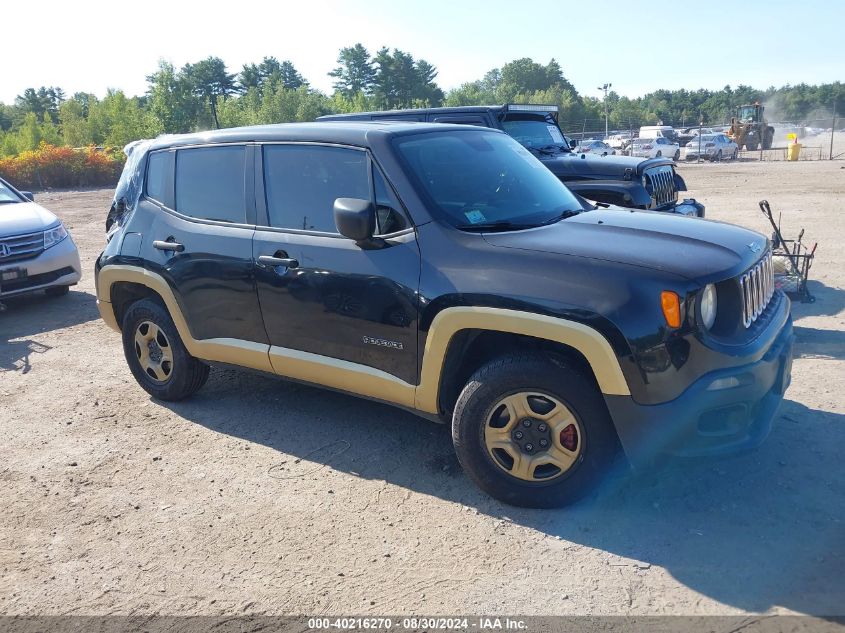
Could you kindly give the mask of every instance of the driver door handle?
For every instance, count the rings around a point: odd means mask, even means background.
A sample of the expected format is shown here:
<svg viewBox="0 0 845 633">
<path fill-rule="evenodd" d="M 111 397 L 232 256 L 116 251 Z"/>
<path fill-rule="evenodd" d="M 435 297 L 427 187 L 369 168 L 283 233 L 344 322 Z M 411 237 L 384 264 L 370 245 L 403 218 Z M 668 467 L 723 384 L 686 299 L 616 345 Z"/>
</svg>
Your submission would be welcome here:
<svg viewBox="0 0 845 633">
<path fill-rule="evenodd" d="M 269 256 L 267 255 L 262 255 L 257 258 L 260 265 L 275 267 L 280 266 L 288 268 L 297 268 L 299 264 L 298 260 L 294 258 Z"/>
<path fill-rule="evenodd" d="M 180 243 L 174 241 L 173 238 L 169 238 L 167 241 L 157 240 L 153 241 L 153 247 L 159 250 L 166 251 L 176 252 L 180 252 L 184 251 L 184 245 Z"/>
</svg>

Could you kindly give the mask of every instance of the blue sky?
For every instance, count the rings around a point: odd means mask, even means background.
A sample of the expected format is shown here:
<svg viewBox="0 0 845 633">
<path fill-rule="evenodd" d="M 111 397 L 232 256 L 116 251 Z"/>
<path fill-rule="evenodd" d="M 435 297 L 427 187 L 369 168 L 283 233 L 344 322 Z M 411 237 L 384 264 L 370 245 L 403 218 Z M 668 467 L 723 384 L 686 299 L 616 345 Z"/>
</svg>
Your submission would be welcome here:
<svg viewBox="0 0 845 633">
<path fill-rule="evenodd" d="M 146 0 L 142 3 L 89 0 L 80 3 L 42 0 L 36 3 L 5 3 L 0 48 L 0 101 L 9 103 L 28 86 L 59 85 L 69 94 L 83 89 L 102 96 L 109 87 L 140 95 L 146 90 L 145 76 L 154 71 L 160 57 L 180 66 L 214 54 L 223 58 L 233 72 L 265 55 L 291 60 L 318 90 L 331 91 L 331 79 L 325 74 L 334 67 L 338 49 L 360 41 L 373 52 L 381 46 L 398 47 L 433 63 L 439 70 L 438 83 L 447 90 L 516 58 L 529 57 L 544 63 L 553 57 L 561 63 L 565 74 L 581 93 L 598 97 L 597 86 L 609 81 L 618 93 L 634 97 L 659 88 L 717 88 L 742 83 L 760 87 L 845 80 L 845 50 L 841 39 L 845 23 L 845 2 L 834 0 L 703 2 L 706 13 L 694 9 L 700 3 L 619 1 L 481 2 L 462 0 L 411 2 L 396 0 L 284 2 Z"/>
</svg>

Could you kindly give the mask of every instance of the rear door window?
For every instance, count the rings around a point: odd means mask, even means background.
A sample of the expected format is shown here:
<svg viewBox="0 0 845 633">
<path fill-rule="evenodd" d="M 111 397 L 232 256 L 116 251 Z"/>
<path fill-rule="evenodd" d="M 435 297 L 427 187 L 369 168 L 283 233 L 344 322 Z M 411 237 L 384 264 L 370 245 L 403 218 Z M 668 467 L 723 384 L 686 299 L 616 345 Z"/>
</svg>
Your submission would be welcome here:
<svg viewBox="0 0 845 633">
<path fill-rule="evenodd" d="M 245 146 L 214 146 L 213 147 L 182 149 L 177 152 L 175 194 L 177 212 L 194 218 L 235 223 L 246 223 L 245 192 Z"/>
</svg>

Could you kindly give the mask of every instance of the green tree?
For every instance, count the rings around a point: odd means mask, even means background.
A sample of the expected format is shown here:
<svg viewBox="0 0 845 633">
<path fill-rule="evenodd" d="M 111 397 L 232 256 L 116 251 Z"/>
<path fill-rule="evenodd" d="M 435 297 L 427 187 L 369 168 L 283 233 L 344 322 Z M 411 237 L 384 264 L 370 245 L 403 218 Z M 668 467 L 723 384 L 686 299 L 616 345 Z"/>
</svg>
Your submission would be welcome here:
<svg viewBox="0 0 845 633">
<path fill-rule="evenodd" d="M 209 57 L 195 64 L 186 64 L 182 70 L 182 74 L 187 80 L 192 89 L 194 95 L 202 99 L 209 105 L 215 128 L 220 128 L 217 112 L 218 99 L 226 99 L 237 92 L 235 75 L 227 72 L 226 66 L 222 59 L 215 57 Z"/>
<path fill-rule="evenodd" d="M 353 46 L 341 49 L 337 59 L 338 67 L 327 74 L 335 79 L 333 88 L 346 98 L 351 98 L 358 93 L 371 94 L 376 74 L 369 52 L 362 44 L 358 43 Z"/>
<path fill-rule="evenodd" d="M 74 98 L 62 103 L 59 109 L 59 121 L 63 144 L 73 147 L 82 147 L 93 143 L 93 138 L 91 132 L 86 116 L 86 109 L 80 101 Z"/>
<path fill-rule="evenodd" d="M 443 93 L 434 81 L 437 74 L 436 68 L 424 60 L 415 61 L 412 55 L 398 49 L 391 51 L 385 47 L 378 51 L 374 59 L 374 63 L 376 70 L 373 85 L 373 94 L 380 106 L 388 109 L 418 106 L 440 106 L 444 97 Z"/>
<path fill-rule="evenodd" d="M 146 78 L 149 85 L 147 93 L 149 110 L 156 122 L 156 131 L 168 133 L 183 133 L 191 131 L 196 127 L 198 112 L 202 107 L 194 93 L 193 87 L 188 79 L 176 71 L 172 64 L 160 60 L 157 71 Z"/>
</svg>

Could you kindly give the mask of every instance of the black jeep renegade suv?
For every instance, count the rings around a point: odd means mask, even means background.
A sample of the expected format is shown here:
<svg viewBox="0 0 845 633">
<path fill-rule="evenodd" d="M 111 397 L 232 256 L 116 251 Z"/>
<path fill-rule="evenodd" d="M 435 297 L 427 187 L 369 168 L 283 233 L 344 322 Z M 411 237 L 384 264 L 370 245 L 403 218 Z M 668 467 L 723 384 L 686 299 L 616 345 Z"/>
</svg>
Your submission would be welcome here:
<svg viewBox="0 0 845 633">
<path fill-rule="evenodd" d="M 789 300 L 773 286 L 769 244 L 764 236 L 735 226 L 693 218 L 643 211 L 593 208 L 577 198 L 525 148 L 502 132 L 478 127 L 434 124 L 353 122 L 265 126 L 161 138 L 132 146 L 108 222 L 109 243 L 96 264 L 98 307 L 105 322 L 122 333 L 125 356 L 135 378 L 154 398 L 183 399 L 202 387 L 214 362 L 238 365 L 387 402 L 451 424 L 455 449 L 465 470 L 485 491 L 509 503 L 532 506 L 557 506 L 578 498 L 599 481 L 619 446 L 633 463 L 664 452 L 704 455 L 753 446 L 763 440 L 789 381 L 793 336 Z"/>
</svg>

